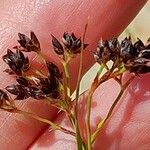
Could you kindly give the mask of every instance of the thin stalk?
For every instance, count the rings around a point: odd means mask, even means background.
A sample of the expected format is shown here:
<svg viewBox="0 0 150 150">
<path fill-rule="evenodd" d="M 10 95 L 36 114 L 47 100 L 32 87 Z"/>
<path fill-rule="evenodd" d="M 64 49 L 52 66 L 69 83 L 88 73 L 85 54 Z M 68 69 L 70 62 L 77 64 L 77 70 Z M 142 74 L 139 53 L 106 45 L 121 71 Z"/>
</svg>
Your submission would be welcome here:
<svg viewBox="0 0 150 150">
<path fill-rule="evenodd" d="M 87 144 L 88 150 L 91 150 L 92 149 L 91 140 L 91 128 L 90 121 L 91 113 L 91 109 L 92 97 L 97 87 L 98 81 L 98 79 L 102 72 L 104 68 L 103 64 L 102 66 L 101 64 L 99 71 L 98 71 L 93 83 L 92 84 L 92 85 L 89 92 L 87 99 L 87 104 L 86 102 L 87 108 L 86 120 L 86 124 L 87 138 Z"/>
<path fill-rule="evenodd" d="M 83 58 L 84 42 L 87 29 L 87 26 L 88 24 L 85 25 L 85 30 L 84 30 L 82 42 L 80 55 L 79 68 L 77 83 L 76 88 L 76 93 L 75 106 L 74 110 L 75 116 L 75 120 L 76 132 L 77 144 L 78 150 L 83 150 L 84 145 L 83 144 L 81 134 L 79 129 L 78 116 L 78 100 L 79 98 L 80 84 L 82 76 L 83 62 Z"/>
<path fill-rule="evenodd" d="M 87 149 L 90 150 L 92 149 L 91 140 L 91 130 L 90 121 L 91 111 L 91 107 L 92 97 L 97 87 L 98 79 L 103 70 L 104 66 L 102 65 L 101 65 L 99 70 L 94 80 L 94 82 L 93 82 L 88 95 L 87 100 L 87 104 L 86 102 L 87 108 L 86 123 L 87 138 Z"/>
<path fill-rule="evenodd" d="M 41 117 L 35 114 L 28 112 L 17 109 L 12 112 L 15 113 L 16 113 L 24 115 L 30 117 L 39 121 L 50 125 L 52 129 L 57 130 L 59 130 L 67 134 L 69 134 L 73 136 L 75 136 L 75 133 L 71 131 L 56 124 L 51 121 Z"/>
<path fill-rule="evenodd" d="M 122 87 L 117 97 L 113 103 L 105 119 L 104 119 L 98 123 L 96 130 L 92 135 L 91 141 L 92 145 L 96 139 L 97 136 L 101 130 L 104 126 L 106 122 L 110 117 L 112 114 L 115 107 L 118 103 L 124 93 L 124 92 L 128 86 L 134 78 L 136 76 L 132 76 Z"/>
<path fill-rule="evenodd" d="M 76 133 L 76 139 L 80 139 L 80 147 L 78 147 L 78 150 L 86 150 L 86 146 L 83 140 L 82 139 L 81 135 Z M 77 130 L 78 130 L 76 126 L 76 120 L 75 116 L 71 113 L 69 114 L 68 112 L 68 115 L 69 119 L 72 124 L 74 129 Z M 79 133 L 81 132 L 79 131 L 78 131 Z M 78 137 L 77 138 L 77 136 L 78 136 Z M 77 142 L 78 142 L 78 141 L 77 140 Z"/>
<path fill-rule="evenodd" d="M 68 66 L 69 62 L 64 62 L 66 61 L 62 62 L 64 69 L 64 71 L 66 79 L 66 83 L 67 95 L 69 98 L 71 95 L 71 91 L 70 82 L 70 78 Z"/>
<path fill-rule="evenodd" d="M 98 123 L 96 131 L 94 132 L 92 136 L 91 143 L 93 144 L 96 138 L 100 131 L 104 126 L 104 125 L 109 117 L 111 116 L 113 110 L 117 103 L 120 99 L 124 92 L 124 91 L 122 88 L 118 95 L 111 107 L 105 119 L 104 119 Z"/>
<path fill-rule="evenodd" d="M 69 59 L 69 56 L 64 54 L 62 63 L 64 70 L 66 81 L 64 81 L 64 98 L 67 104 L 67 108 L 65 110 L 69 119 L 71 124 L 72 124 L 73 129 L 76 129 L 75 124 L 75 116 L 71 113 L 70 109 L 71 111 L 70 104 L 72 107 L 71 97 L 70 99 L 71 94 L 70 79 L 69 68 L 68 66 L 71 59 L 70 57 Z"/>
</svg>

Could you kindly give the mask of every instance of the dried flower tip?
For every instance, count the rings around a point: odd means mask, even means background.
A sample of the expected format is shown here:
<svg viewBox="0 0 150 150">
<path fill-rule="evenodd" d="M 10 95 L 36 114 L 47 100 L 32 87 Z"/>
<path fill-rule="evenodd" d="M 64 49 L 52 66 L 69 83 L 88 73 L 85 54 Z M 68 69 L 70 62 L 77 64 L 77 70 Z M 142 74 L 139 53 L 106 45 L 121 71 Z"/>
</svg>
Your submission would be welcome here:
<svg viewBox="0 0 150 150">
<path fill-rule="evenodd" d="M 66 32 L 63 34 L 63 36 L 62 40 L 65 47 L 68 53 L 72 54 L 76 54 L 81 52 L 81 44 L 82 46 L 81 42 L 81 38 L 77 38 L 74 34 L 73 32 L 71 35 Z M 87 45 L 87 44 L 84 46 L 84 49 Z"/>
<path fill-rule="evenodd" d="M 10 69 L 18 75 L 21 75 L 22 73 L 22 71 L 27 71 L 29 68 L 29 61 L 28 57 L 25 57 L 23 53 L 19 50 L 16 50 L 16 53 L 12 52 L 9 48 L 7 51 L 7 54 L 3 56 L 3 60 L 9 65 Z"/>
<path fill-rule="evenodd" d="M 59 55 L 63 55 L 64 54 L 64 50 L 63 47 L 59 41 L 51 34 L 52 40 L 53 50 L 54 48 L 55 53 Z"/>
<path fill-rule="evenodd" d="M 18 48 L 23 51 L 27 52 L 31 52 L 32 51 L 37 52 L 41 51 L 40 46 L 40 45 L 39 41 L 34 32 L 31 31 L 30 34 L 31 39 L 24 34 L 20 33 L 18 33 L 19 39 L 18 41 L 20 44 L 24 49 L 17 47 L 15 48 Z"/>
</svg>

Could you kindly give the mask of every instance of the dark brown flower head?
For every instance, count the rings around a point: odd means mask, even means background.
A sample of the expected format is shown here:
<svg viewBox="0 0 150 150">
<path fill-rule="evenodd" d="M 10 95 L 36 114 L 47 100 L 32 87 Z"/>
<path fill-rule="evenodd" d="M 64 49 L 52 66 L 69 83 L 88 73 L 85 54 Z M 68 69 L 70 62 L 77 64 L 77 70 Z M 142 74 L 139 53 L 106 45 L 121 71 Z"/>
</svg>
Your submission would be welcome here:
<svg viewBox="0 0 150 150">
<path fill-rule="evenodd" d="M 59 41 L 51 34 L 52 40 L 53 50 L 54 48 L 55 53 L 59 55 L 63 55 L 64 54 L 64 50 L 63 47 Z"/>
<path fill-rule="evenodd" d="M 145 48 L 144 44 L 138 37 L 138 41 L 134 43 L 134 49 L 138 52 L 139 52 Z"/>
<path fill-rule="evenodd" d="M 0 108 L 6 110 L 7 111 L 11 111 L 15 109 L 13 102 L 10 100 L 7 94 L 7 93 L 0 89 Z"/>
<path fill-rule="evenodd" d="M 142 74 L 150 72 L 150 66 L 148 65 L 150 62 L 150 49 L 148 49 L 149 44 L 150 45 L 148 41 L 145 46 L 142 41 L 139 38 L 138 41 L 133 44 L 132 45 L 131 37 L 127 38 L 127 36 L 120 44 L 116 37 L 110 40 L 100 40 L 102 41 L 98 44 L 96 52 L 94 53 L 94 57 L 97 62 L 105 65 L 108 61 L 112 60 L 114 63 L 114 67 L 118 68 L 119 66 L 123 64 L 125 68 L 131 72 L 133 72 L 138 75 L 138 74 Z"/>
<path fill-rule="evenodd" d="M 57 95 L 56 94 L 53 94 L 57 92 L 57 94 L 58 95 L 57 98 L 60 96 L 59 87 L 59 81 L 56 77 L 50 76 L 47 78 L 40 78 L 37 80 L 38 86 L 37 84 L 38 89 L 39 89 L 48 97 L 55 98 L 57 97 L 52 97 L 53 95 Z"/>
<path fill-rule="evenodd" d="M 6 90 L 10 93 L 17 96 L 16 97 L 15 99 L 18 100 L 24 100 L 30 97 L 31 97 L 38 100 L 40 99 L 44 99 L 46 96 L 46 94 L 40 89 L 31 85 L 31 84 L 27 86 L 19 84 L 15 84 L 17 85 L 11 85 L 6 87 Z"/>
<path fill-rule="evenodd" d="M 28 80 L 26 78 L 22 77 L 17 77 L 16 82 L 17 80 L 18 84 L 14 84 L 6 87 L 6 90 L 10 93 L 14 95 L 16 95 L 16 100 L 23 100 L 28 98 L 31 97 L 38 100 L 41 99 L 45 99 L 47 97 L 53 98 L 54 99 L 59 98 L 61 94 L 60 93 L 60 83 L 59 85 L 60 79 L 56 77 L 51 75 L 47 75 L 49 76 L 46 78 L 40 78 L 34 77 L 33 81 L 32 79 Z"/>
<path fill-rule="evenodd" d="M 114 39 L 108 40 L 108 49 L 110 50 L 111 56 L 110 54 L 110 59 L 114 62 L 115 62 L 116 65 L 119 65 L 117 63 L 119 62 L 120 58 L 120 44 L 117 38 L 112 38 Z"/>
<path fill-rule="evenodd" d="M 120 55 L 120 46 L 119 42 L 117 38 L 114 38 L 110 40 L 102 40 L 102 38 L 97 47 L 96 53 L 95 51 L 94 56 L 94 57 L 97 62 L 101 64 L 105 64 L 109 61 L 112 60 L 113 62 L 117 62 Z"/>
<path fill-rule="evenodd" d="M 145 49 L 146 47 L 140 39 L 138 39 L 138 41 L 134 43 L 134 51 L 137 53 L 125 62 L 124 63 L 126 64 L 124 64 L 128 71 L 129 70 L 131 72 L 133 72 L 138 75 L 138 74 L 142 74 L 149 73 L 150 71 L 150 66 L 148 64 L 150 61 L 150 51 L 149 49 Z"/>
<path fill-rule="evenodd" d="M 124 62 L 126 62 L 130 59 L 131 59 L 137 56 L 137 51 L 138 50 L 134 49 L 133 43 L 132 45 L 131 37 L 127 38 L 127 36 L 121 43 L 121 45 L 120 54 Z"/>
<path fill-rule="evenodd" d="M 94 57 L 97 62 L 101 64 L 106 64 L 110 59 L 111 61 L 111 50 L 109 49 L 109 45 L 107 40 L 101 40 L 98 45 L 95 54 L 94 52 Z"/>
<path fill-rule="evenodd" d="M 21 47 L 19 48 L 20 47 L 16 47 L 14 48 L 18 48 L 23 51 L 28 52 L 35 51 L 33 52 L 38 52 L 42 49 L 40 49 L 40 44 L 38 39 L 34 33 L 34 32 L 31 31 L 30 34 L 30 38 L 24 34 L 20 33 L 18 33 L 19 38 L 18 42 L 20 43 Z M 22 47 L 24 48 L 21 48 Z"/>
<path fill-rule="evenodd" d="M 66 32 L 63 34 L 63 36 L 62 40 L 65 47 L 68 52 L 68 53 L 73 54 L 75 54 L 80 53 L 81 49 L 81 38 L 77 38 L 74 34 L 73 32 L 71 35 Z"/>
<path fill-rule="evenodd" d="M 52 38 L 52 42 L 53 48 L 56 54 L 61 55 L 65 54 L 63 53 L 66 52 L 72 55 L 77 54 L 81 52 L 82 42 L 81 43 L 81 38 L 77 38 L 74 34 L 75 33 L 69 34 L 68 32 L 64 32 L 62 40 L 62 43 L 57 40 L 57 38 L 52 35 L 51 34 Z M 84 50 L 88 45 L 89 44 L 84 44 L 83 47 Z"/>
<path fill-rule="evenodd" d="M 131 63 L 130 64 L 132 64 L 129 70 L 131 71 L 129 72 L 134 72 L 136 74 L 142 74 L 149 73 L 150 71 L 150 66 L 148 64 L 150 61 L 150 51 L 149 49 L 145 49 L 146 47 L 141 40 L 138 40 L 134 45 L 134 47 L 136 50 L 138 54 L 137 53 L 136 57 L 134 57 L 131 59 L 130 60 Z M 128 64 L 125 64 L 125 66 L 128 65 Z"/>
<path fill-rule="evenodd" d="M 46 63 L 48 71 L 49 71 L 50 76 L 52 76 L 56 78 L 61 79 L 62 78 L 62 74 L 59 70 L 58 68 L 54 63 L 47 61 Z"/>
<path fill-rule="evenodd" d="M 14 95 L 16 95 L 16 98 L 14 99 L 18 100 L 22 100 L 26 99 L 30 97 L 29 92 L 29 88 L 25 86 L 18 84 L 15 85 L 14 83 L 13 85 L 7 86 L 6 89 L 8 92 Z"/>
<path fill-rule="evenodd" d="M 9 65 L 10 69 L 18 75 L 19 75 L 23 74 L 21 73 L 28 70 L 29 68 L 29 61 L 28 57 L 25 57 L 23 53 L 19 50 L 16 50 L 16 53 L 12 52 L 9 48 L 7 51 L 7 54 L 3 56 L 3 60 Z"/>
</svg>

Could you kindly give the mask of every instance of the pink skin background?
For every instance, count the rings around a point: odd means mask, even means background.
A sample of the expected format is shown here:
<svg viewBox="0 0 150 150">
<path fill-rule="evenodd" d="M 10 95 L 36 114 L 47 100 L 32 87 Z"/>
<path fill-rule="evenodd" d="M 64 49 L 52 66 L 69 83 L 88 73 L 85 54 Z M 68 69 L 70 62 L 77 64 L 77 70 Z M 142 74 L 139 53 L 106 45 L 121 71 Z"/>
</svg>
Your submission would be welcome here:
<svg viewBox="0 0 150 150">
<path fill-rule="evenodd" d="M 96 0 L 92 1 L 88 0 L 83 1 L 79 0 L 20 0 L 11 1 L 9 0 L 0 0 L 0 42 L 1 56 L 5 54 L 8 47 L 11 48 L 17 43 L 17 33 L 20 32 L 28 34 L 32 30 L 36 33 L 39 38 L 44 53 L 50 60 L 55 62 L 61 67 L 55 54 L 51 49 L 51 42 L 50 33 L 54 34 L 56 37 L 61 38 L 63 31 L 75 32 L 79 36 L 83 34 L 84 27 L 88 19 L 88 28 L 86 41 L 90 44 L 84 55 L 84 73 L 93 63 L 93 59 L 91 55 L 91 50 L 94 50 L 98 41 L 101 37 L 106 38 L 110 38 L 119 35 L 123 30 L 132 20 L 143 6 L 147 0 L 138 0 L 134 1 L 128 0 Z M 150 127 L 149 123 L 150 119 L 150 106 L 149 99 L 150 95 L 149 91 L 150 87 L 148 75 L 145 75 L 140 78 L 136 78 L 130 86 L 117 107 L 113 115 L 105 128 L 97 140 L 94 146 L 95 150 L 102 148 L 104 150 L 110 149 L 111 150 L 126 150 L 130 149 L 143 150 L 148 150 L 150 146 L 150 136 L 149 131 Z M 37 121 L 28 118 L 20 115 L 14 115 L 1 111 L 0 114 L 0 149 L 14 150 L 31 149 L 36 149 L 44 150 L 48 149 L 57 150 L 75 149 L 75 141 L 71 136 L 58 132 L 50 132 L 50 128 L 46 130 L 46 125 Z M 92 116 L 91 121 L 93 129 L 94 128 L 99 119 L 104 117 L 112 103 L 112 101 L 116 96 L 119 90 L 117 83 L 111 80 L 98 88 L 93 97 L 92 112 Z M 24 110 L 36 113 L 39 115 L 49 119 L 55 119 L 63 125 L 69 127 L 69 124 L 64 115 L 57 116 L 55 108 L 49 108 L 45 103 L 31 99 L 28 100 L 17 102 L 17 105 Z M 8 81 L 13 82 L 13 78 L 6 75 L 3 71 L 6 67 L 2 60 L 0 60 L 0 65 L 1 73 L 0 80 L 1 82 L 0 87 L 2 88 L 8 85 Z M 78 57 L 76 57 L 70 66 L 72 78 L 72 87 L 74 87 L 76 80 L 78 69 Z M 84 124 L 85 106 L 80 104 L 81 124 L 81 128 L 85 133 Z M 81 97 L 81 103 L 84 103 L 85 93 Z M 34 55 L 30 54 L 32 59 L 36 60 Z"/>
</svg>

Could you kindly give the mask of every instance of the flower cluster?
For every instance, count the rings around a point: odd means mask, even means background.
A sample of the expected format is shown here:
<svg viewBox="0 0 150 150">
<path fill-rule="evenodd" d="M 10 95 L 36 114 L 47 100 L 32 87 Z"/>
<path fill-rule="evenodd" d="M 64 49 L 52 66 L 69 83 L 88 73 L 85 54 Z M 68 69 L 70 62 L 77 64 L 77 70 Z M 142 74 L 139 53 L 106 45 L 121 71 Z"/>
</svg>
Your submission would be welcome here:
<svg viewBox="0 0 150 150">
<path fill-rule="evenodd" d="M 139 38 L 137 42 L 133 43 L 132 42 L 131 37 L 126 38 L 120 42 L 116 39 L 118 38 L 114 38 L 110 40 L 101 40 L 97 47 L 96 52 L 94 52 L 94 57 L 95 59 L 98 63 L 106 65 L 107 62 L 111 60 L 114 62 L 115 66 L 115 67 L 119 67 L 122 65 L 128 70 L 131 72 L 133 72 L 138 75 L 139 74 L 144 74 L 150 72 L 150 67 L 148 63 L 150 62 L 150 41 L 149 39 L 145 45 Z"/>
<path fill-rule="evenodd" d="M 50 62 L 46 63 L 48 64 L 47 66 L 49 70 L 49 75 L 48 73 L 47 77 L 33 77 L 35 76 L 30 77 L 30 79 L 24 77 L 20 77 L 20 76 L 16 78 L 17 84 L 14 84 L 6 87 L 6 90 L 10 93 L 14 95 L 16 95 L 16 100 L 21 100 L 26 99 L 30 97 L 34 98 L 35 99 L 43 99 L 49 97 L 53 98 L 54 99 L 58 99 L 60 96 L 59 83 L 61 80 L 61 74 L 58 69 L 56 65 Z"/>
<path fill-rule="evenodd" d="M 96 51 L 94 55 L 95 60 L 101 65 L 87 93 L 85 98 L 86 102 L 85 104 L 86 108 L 85 122 L 86 126 L 86 138 L 81 132 L 79 127 L 78 116 L 79 99 L 80 83 L 82 78 L 83 58 L 82 51 L 89 45 L 84 43 L 85 36 L 87 25 L 86 25 L 82 40 L 74 35 L 74 33 L 70 34 L 66 32 L 63 35 L 61 43 L 54 35 L 51 35 L 52 39 L 52 45 L 55 53 L 60 56 L 60 61 L 62 65 L 64 73 L 64 78 L 58 67 L 53 63 L 44 57 L 42 53 L 39 41 L 34 32 L 31 32 L 29 37 L 21 33 L 18 34 L 19 38 L 18 43 L 20 45 L 13 47 L 15 51 L 8 49 L 7 54 L 3 56 L 3 61 L 7 64 L 9 68 L 5 70 L 9 75 L 13 74 L 16 80 L 16 84 L 9 85 L 3 90 L 0 89 L 0 108 L 6 111 L 14 113 L 19 113 L 41 121 L 50 125 L 52 129 L 57 130 L 63 131 L 65 133 L 75 136 L 77 141 L 78 149 L 92 149 L 92 145 L 101 130 L 106 123 L 109 118 L 112 114 L 115 107 L 121 98 L 129 84 L 132 82 L 136 75 L 148 73 L 150 72 L 150 38 L 145 45 L 139 38 L 135 43 L 132 42 L 131 37 L 127 37 L 120 42 L 115 38 L 108 40 L 101 40 L 98 45 Z M 121 88 L 119 93 L 112 105 L 105 118 L 99 121 L 95 129 L 91 133 L 91 126 L 90 122 L 92 98 L 95 91 L 100 85 L 109 79 L 113 79 L 118 82 Z M 37 100 L 43 100 L 48 104 L 58 109 L 58 111 L 64 111 L 68 117 L 73 130 L 69 130 L 62 127 L 49 120 L 46 119 L 29 112 L 24 111 L 18 108 L 15 104 L 14 100 L 24 100 L 30 97 Z M 75 103 L 72 103 L 72 99 L 71 96 L 73 92 L 71 88 L 71 78 L 69 64 L 72 58 L 81 52 L 80 56 L 78 76 L 78 82 L 77 80 Z M 35 68 L 35 70 L 31 70 L 29 58 L 24 55 L 24 52 L 35 52 L 39 57 L 42 61 L 44 66 L 47 70 L 46 74 Z M 125 71 L 130 71 L 132 74 L 130 78 L 126 81 L 122 83 L 122 78 Z M 13 94 L 15 98 L 13 100 L 7 93 Z M 114 63 L 108 67 L 107 65 L 110 60 Z M 101 74 L 104 68 L 107 69 L 105 73 Z"/>
<path fill-rule="evenodd" d="M 23 100 L 28 98 L 31 97 L 35 99 L 44 99 L 49 97 L 53 99 L 59 99 L 61 95 L 60 85 L 62 81 L 62 74 L 59 70 L 57 66 L 53 63 L 49 61 L 45 60 L 46 64 L 46 69 L 47 67 L 48 72 L 47 74 L 42 76 L 38 74 L 28 75 L 27 71 L 30 69 L 30 63 L 28 57 L 25 57 L 23 52 L 30 52 L 32 51 L 38 53 L 40 50 L 40 44 L 36 36 L 32 31 L 31 33 L 31 39 L 26 36 L 26 35 L 19 33 L 19 39 L 18 41 L 20 45 L 19 46 L 15 46 L 14 49 L 16 49 L 16 52 L 14 52 L 9 49 L 7 50 L 7 54 L 3 56 L 3 60 L 7 65 L 8 63 L 9 69 L 4 70 L 10 74 L 12 74 L 10 73 L 16 74 L 16 80 L 17 84 L 13 84 L 6 87 L 5 89 L 10 93 L 14 95 L 16 95 L 16 100 Z M 1 95 L 6 99 L 6 95 L 1 89 Z"/>
<path fill-rule="evenodd" d="M 30 32 L 30 38 L 24 34 L 20 33 L 18 33 L 19 40 L 18 41 L 19 45 L 13 47 L 16 51 L 17 52 L 13 52 L 13 51 L 9 49 L 7 50 L 7 54 L 3 56 L 3 59 L 5 63 L 10 67 L 4 71 L 8 73 L 17 75 L 16 76 L 16 82 L 18 83 L 10 85 L 5 88 L 8 92 L 16 96 L 15 99 L 18 100 L 23 100 L 28 98 L 31 97 L 35 99 L 43 99 L 47 98 L 58 99 L 62 96 L 62 91 L 61 87 L 62 83 L 62 74 L 59 70 L 57 66 L 53 63 L 49 61 L 45 60 L 45 64 L 48 71 L 48 74 L 40 76 L 39 74 L 28 75 L 27 71 L 30 69 L 30 65 L 29 58 L 25 56 L 23 52 L 36 52 L 36 53 L 41 55 L 41 50 L 39 41 L 34 32 Z M 52 34 L 52 42 L 53 48 L 56 53 L 56 54 L 65 56 L 66 55 L 72 55 L 77 54 L 81 52 L 82 46 L 81 38 L 77 38 L 73 32 L 71 35 L 66 32 L 65 32 L 62 39 L 62 43 L 60 43 Z M 5 100 L 7 94 L 3 91 L 1 90 L 2 95 L 4 95 L 2 99 L 3 99 L 5 95 Z M 84 48 L 88 45 L 84 43 L 83 48 Z M 7 99 L 9 99 L 8 96 Z"/>
</svg>

